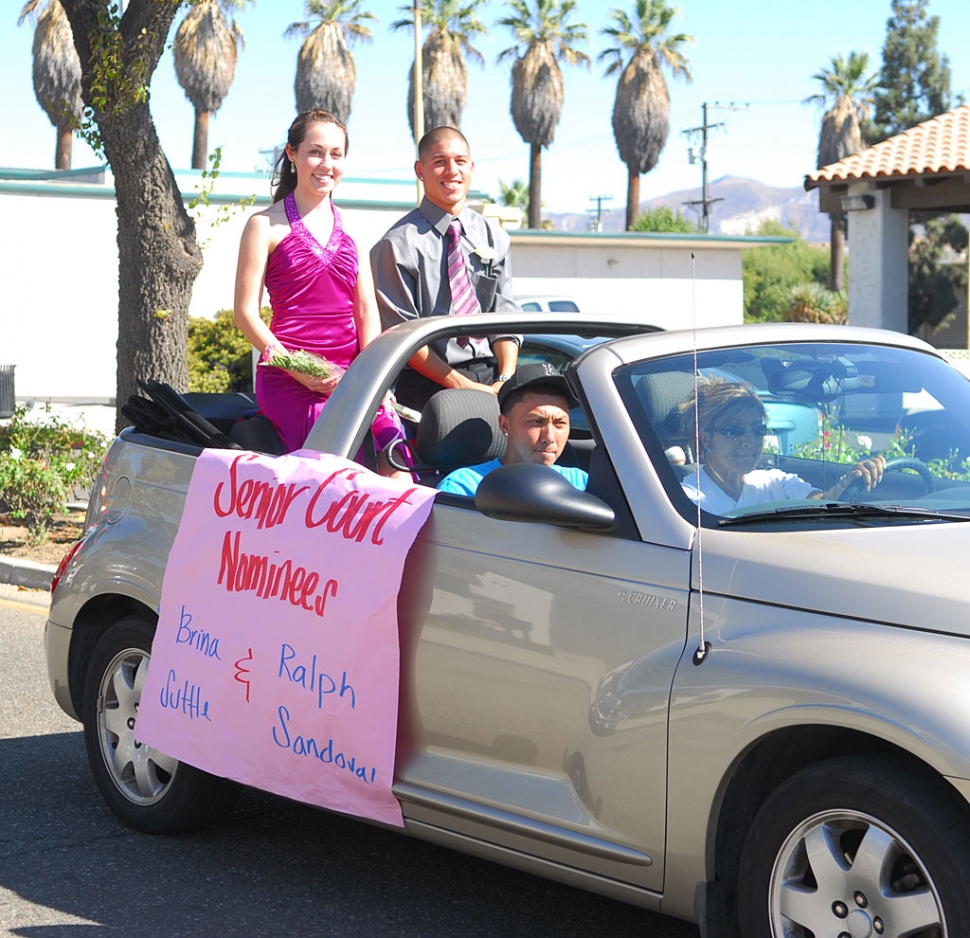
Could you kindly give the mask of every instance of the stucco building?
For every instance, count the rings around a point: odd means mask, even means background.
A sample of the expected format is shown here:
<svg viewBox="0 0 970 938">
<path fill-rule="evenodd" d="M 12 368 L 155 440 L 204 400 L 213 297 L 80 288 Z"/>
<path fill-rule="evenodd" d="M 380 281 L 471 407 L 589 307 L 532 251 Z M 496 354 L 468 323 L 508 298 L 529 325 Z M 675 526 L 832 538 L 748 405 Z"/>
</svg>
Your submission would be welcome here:
<svg viewBox="0 0 970 938">
<path fill-rule="evenodd" d="M 118 256 L 116 242 L 115 194 L 110 172 L 99 168 L 58 173 L 26 170 L 0 170 L 0 210 L 7 223 L 2 227 L 0 255 L 4 257 L 4 297 L 7 310 L 0 338 L 0 364 L 14 364 L 17 398 L 108 400 L 115 394 L 116 346 L 118 327 Z M 667 328 L 731 324 L 743 321 L 742 248 L 789 239 L 734 236 L 576 233 L 512 230 L 514 279 L 517 295 L 554 293 L 573 297 L 584 311 L 609 311 Z M 255 209 L 270 202 L 268 174 L 223 172 L 208 193 L 208 206 L 197 207 L 198 238 L 203 247 L 204 266 L 194 285 L 190 314 L 205 317 L 232 306 L 236 258 L 243 222 L 251 208 L 241 209 L 239 200 L 255 198 Z M 396 219 L 415 205 L 414 182 L 344 178 L 336 200 L 348 229 L 364 252 Z M 176 178 L 187 203 L 208 183 L 198 172 L 177 171 Z"/>
<path fill-rule="evenodd" d="M 854 325 L 881 327 L 908 333 L 907 313 L 909 224 L 911 211 L 970 213 L 970 105 L 963 105 L 844 159 L 806 175 L 805 189 L 819 188 L 820 212 L 848 214 L 849 273 L 848 293 L 850 322 Z M 967 348 L 967 300 L 964 294 L 959 325 L 932 339 L 940 346 Z"/>
</svg>

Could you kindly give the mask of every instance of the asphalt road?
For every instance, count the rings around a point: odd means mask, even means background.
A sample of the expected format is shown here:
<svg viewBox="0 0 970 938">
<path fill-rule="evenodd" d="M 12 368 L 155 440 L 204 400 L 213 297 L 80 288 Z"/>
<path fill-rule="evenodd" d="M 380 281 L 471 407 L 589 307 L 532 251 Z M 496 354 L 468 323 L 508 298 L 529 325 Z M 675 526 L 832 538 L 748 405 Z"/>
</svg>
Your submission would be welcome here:
<svg viewBox="0 0 970 938">
<path fill-rule="evenodd" d="M 89 938 L 106 935 L 170 938 L 174 936 L 408 936 L 596 938 L 698 938 L 696 927 L 255 791 L 246 791 L 228 822 L 198 833 L 176 837 L 148 837 L 125 828 L 108 812 L 89 775 L 80 728 L 60 712 L 48 691 L 42 641 L 47 595 L 0 585 L 0 934 L 36 938 Z"/>
</svg>

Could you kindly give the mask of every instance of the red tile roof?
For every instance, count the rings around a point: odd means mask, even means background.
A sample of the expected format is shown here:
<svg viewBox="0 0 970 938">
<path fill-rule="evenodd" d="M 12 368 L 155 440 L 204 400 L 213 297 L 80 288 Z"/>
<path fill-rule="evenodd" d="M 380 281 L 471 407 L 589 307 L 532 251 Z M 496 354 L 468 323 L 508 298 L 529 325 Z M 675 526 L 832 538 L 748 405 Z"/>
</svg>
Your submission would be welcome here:
<svg viewBox="0 0 970 938">
<path fill-rule="evenodd" d="M 816 170 L 805 177 L 805 188 L 809 189 L 828 182 L 844 182 L 863 179 L 911 177 L 944 173 L 965 172 L 970 170 L 970 105 L 962 105 L 849 157 Z"/>
</svg>

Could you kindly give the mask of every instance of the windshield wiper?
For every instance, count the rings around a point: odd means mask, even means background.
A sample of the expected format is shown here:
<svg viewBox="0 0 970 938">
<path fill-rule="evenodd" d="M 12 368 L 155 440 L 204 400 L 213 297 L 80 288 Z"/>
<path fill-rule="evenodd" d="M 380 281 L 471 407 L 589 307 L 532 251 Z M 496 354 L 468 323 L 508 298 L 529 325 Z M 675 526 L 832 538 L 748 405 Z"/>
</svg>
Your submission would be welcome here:
<svg viewBox="0 0 970 938">
<path fill-rule="evenodd" d="M 753 525 L 782 521 L 847 520 L 866 520 L 947 521 L 970 521 L 970 515 L 946 513 L 917 508 L 861 503 L 820 502 L 816 505 L 782 508 L 735 517 L 719 519 L 718 525 L 723 527 Z"/>
</svg>

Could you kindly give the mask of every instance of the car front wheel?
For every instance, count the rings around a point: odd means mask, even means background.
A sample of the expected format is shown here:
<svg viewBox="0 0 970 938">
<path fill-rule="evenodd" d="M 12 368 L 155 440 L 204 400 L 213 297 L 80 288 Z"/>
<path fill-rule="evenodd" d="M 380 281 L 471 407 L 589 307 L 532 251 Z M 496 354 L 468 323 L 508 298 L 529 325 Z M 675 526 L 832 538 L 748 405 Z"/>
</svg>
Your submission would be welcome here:
<svg viewBox="0 0 970 938">
<path fill-rule="evenodd" d="M 755 818 L 743 849 L 739 876 L 738 907 L 742 934 L 751 938 L 792 938 L 874 936 L 910 936 L 924 938 L 967 938 L 970 934 L 970 851 L 966 803 L 941 779 L 883 756 L 835 758 L 808 768 L 789 778 L 767 799 Z"/>
<path fill-rule="evenodd" d="M 150 833 L 179 833 L 219 820 L 234 805 L 239 786 L 187 765 L 141 743 L 136 732 L 138 708 L 149 665 L 154 625 L 136 617 L 128 617 L 113 625 L 98 642 L 91 659 L 84 688 L 83 719 L 87 755 L 97 784 L 110 809 L 129 826 Z"/>
</svg>

